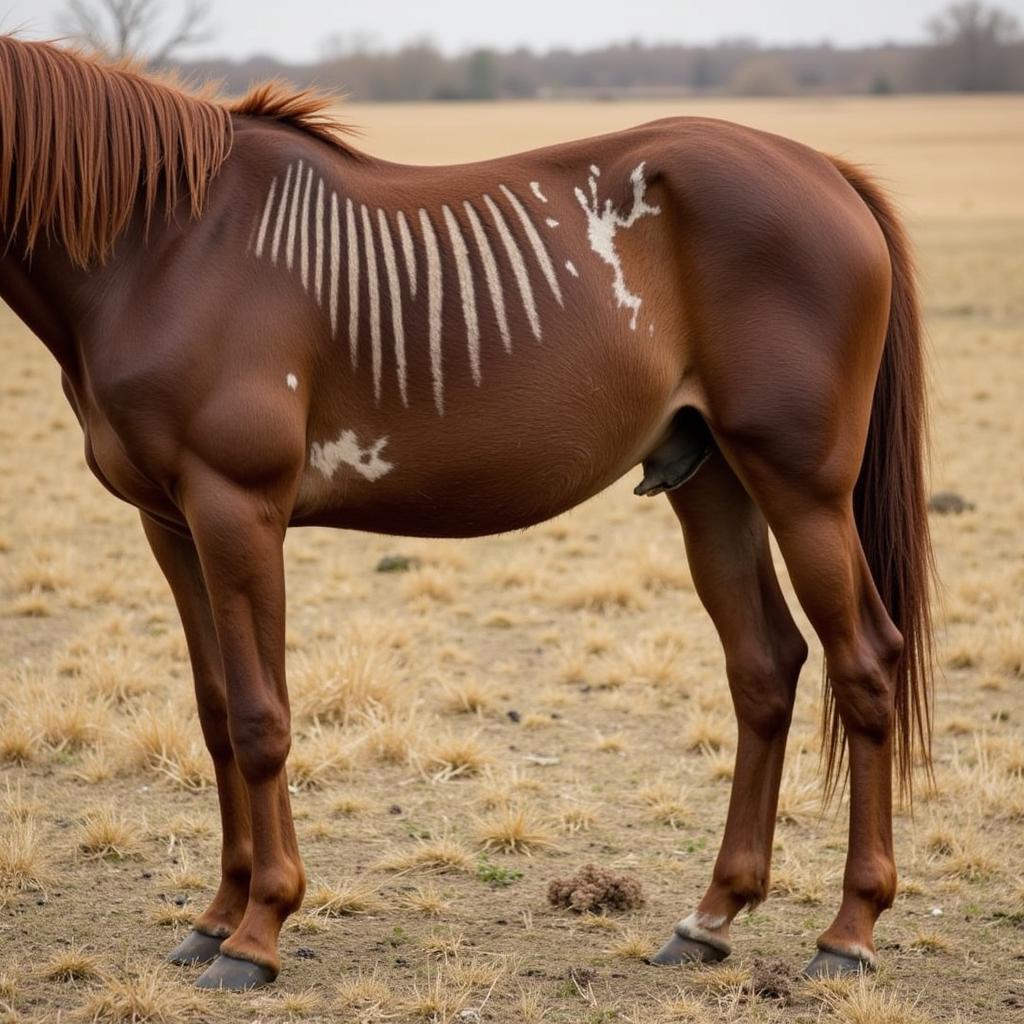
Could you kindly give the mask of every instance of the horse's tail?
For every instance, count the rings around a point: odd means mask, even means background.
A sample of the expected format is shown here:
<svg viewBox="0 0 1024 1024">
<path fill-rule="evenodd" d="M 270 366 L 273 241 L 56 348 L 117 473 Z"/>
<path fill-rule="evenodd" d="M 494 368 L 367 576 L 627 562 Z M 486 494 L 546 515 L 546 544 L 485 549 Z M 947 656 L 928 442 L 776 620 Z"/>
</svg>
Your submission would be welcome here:
<svg viewBox="0 0 1024 1024">
<path fill-rule="evenodd" d="M 933 570 L 925 481 L 927 452 L 926 379 L 923 335 L 914 268 L 909 242 L 894 207 L 879 185 L 861 170 L 835 158 L 835 165 L 873 214 L 887 242 L 892 270 L 891 300 L 887 333 L 875 389 L 863 462 L 854 493 L 854 508 L 858 531 L 872 575 L 890 617 L 903 636 L 904 646 L 895 676 L 895 760 L 902 795 L 911 795 L 914 761 L 919 758 L 931 774 L 932 674 L 930 598 Z M 832 786 L 837 781 L 845 747 L 842 730 L 834 700 L 827 698 L 827 774 Z"/>
</svg>

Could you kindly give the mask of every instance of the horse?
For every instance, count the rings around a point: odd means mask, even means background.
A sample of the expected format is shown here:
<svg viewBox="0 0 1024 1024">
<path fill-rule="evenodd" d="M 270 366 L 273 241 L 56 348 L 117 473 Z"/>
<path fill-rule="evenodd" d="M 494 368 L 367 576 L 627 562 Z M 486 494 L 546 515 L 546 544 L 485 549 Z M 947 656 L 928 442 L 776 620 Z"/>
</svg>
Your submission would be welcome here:
<svg viewBox="0 0 1024 1024">
<path fill-rule="evenodd" d="M 565 512 L 642 464 L 641 496 L 665 492 L 680 523 L 695 587 L 721 638 L 739 737 L 727 821 L 709 886 L 651 963 L 717 962 L 729 954 L 732 919 L 766 898 L 779 786 L 798 676 L 809 651 L 778 585 L 768 538 L 774 534 L 800 604 L 824 647 L 827 677 L 823 771 L 828 792 L 849 785 L 849 838 L 840 905 L 806 971 L 814 977 L 874 967 L 873 925 L 897 892 L 892 837 L 893 774 L 904 792 L 931 743 L 930 554 L 923 465 L 926 456 L 925 369 L 912 251 L 891 200 L 863 170 L 784 138 L 714 119 L 674 116 L 624 131 L 456 167 L 406 167 L 359 152 L 326 96 L 269 82 L 232 102 L 74 51 L 0 36 L 0 294 L 57 359 L 93 474 L 116 496 L 138 508 L 145 534 L 173 594 L 187 640 L 202 731 L 215 771 L 223 836 L 219 888 L 170 960 L 207 966 L 196 984 L 242 991 L 272 982 L 279 974 L 278 932 L 303 899 L 305 880 L 289 804 L 283 540 L 289 526 L 315 525 L 426 537 L 467 537 L 520 529 Z"/>
</svg>

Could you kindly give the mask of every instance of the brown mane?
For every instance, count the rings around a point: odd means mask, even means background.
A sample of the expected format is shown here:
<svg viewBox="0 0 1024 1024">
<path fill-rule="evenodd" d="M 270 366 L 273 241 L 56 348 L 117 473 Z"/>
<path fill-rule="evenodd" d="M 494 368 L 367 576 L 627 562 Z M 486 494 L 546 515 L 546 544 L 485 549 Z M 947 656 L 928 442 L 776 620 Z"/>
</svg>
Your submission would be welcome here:
<svg viewBox="0 0 1024 1024">
<path fill-rule="evenodd" d="M 230 152 L 233 136 L 232 115 L 269 118 L 282 121 L 336 147 L 347 149 L 341 137 L 348 129 L 328 115 L 331 98 L 307 91 L 295 92 L 278 81 L 259 85 L 241 100 L 230 105 L 125 64 L 112 64 L 43 42 L 27 42 L 0 35 L 0 217 L 8 241 L 18 234 L 28 255 L 43 237 L 64 247 L 73 263 L 82 266 L 105 259 L 129 222 L 141 194 L 147 223 L 159 205 L 167 217 L 184 197 L 194 217 L 201 214 L 210 184 Z"/>
</svg>

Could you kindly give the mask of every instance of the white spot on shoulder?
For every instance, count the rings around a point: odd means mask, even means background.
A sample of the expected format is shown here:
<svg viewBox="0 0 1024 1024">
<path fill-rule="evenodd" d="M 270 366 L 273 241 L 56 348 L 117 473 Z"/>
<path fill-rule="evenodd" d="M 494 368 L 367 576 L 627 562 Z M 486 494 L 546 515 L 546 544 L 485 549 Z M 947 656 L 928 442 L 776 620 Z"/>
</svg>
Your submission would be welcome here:
<svg viewBox="0 0 1024 1024">
<path fill-rule="evenodd" d="M 600 202 L 596 177 L 598 171 L 596 167 L 591 167 L 592 174 L 588 181 L 589 196 L 580 188 L 575 188 L 575 195 L 586 216 L 588 224 L 588 237 L 591 247 L 604 262 L 611 266 L 614 272 L 613 291 L 617 306 L 630 309 L 630 328 L 635 331 L 642 299 L 627 288 L 620 256 L 615 245 L 615 236 L 619 229 L 629 229 L 642 217 L 660 215 L 661 209 L 646 202 L 646 181 L 644 175 L 644 165 L 642 161 L 634 170 L 630 177 L 633 189 L 632 209 L 624 216 L 620 215 L 609 198 Z"/>
<path fill-rule="evenodd" d="M 293 391 L 296 391 L 298 387 L 298 377 L 293 373 L 288 373 L 286 377 L 286 383 L 289 389 Z"/>
<path fill-rule="evenodd" d="M 357 436 L 353 430 L 344 430 L 336 441 L 313 443 L 310 452 L 310 464 L 328 479 L 332 478 L 342 465 L 347 465 L 369 481 L 374 481 L 385 475 L 393 469 L 393 464 L 381 458 L 381 453 L 388 441 L 388 436 L 381 437 L 364 449 L 358 442 Z"/>
<path fill-rule="evenodd" d="M 549 228 L 554 228 L 558 227 L 560 222 L 558 220 L 548 217 L 545 222 Z"/>
<path fill-rule="evenodd" d="M 571 260 L 566 260 L 565 265 L 567 271 L 574 277 L 579 277 L 579 271 Z"/>
<path fill-rule="evenodd" d="M 530 181 L 530 187 L 534 195 L 542 202 L 546 203 L 549 201 L 542 191 L 539 182 L 535 181 Z"/>
</svg>

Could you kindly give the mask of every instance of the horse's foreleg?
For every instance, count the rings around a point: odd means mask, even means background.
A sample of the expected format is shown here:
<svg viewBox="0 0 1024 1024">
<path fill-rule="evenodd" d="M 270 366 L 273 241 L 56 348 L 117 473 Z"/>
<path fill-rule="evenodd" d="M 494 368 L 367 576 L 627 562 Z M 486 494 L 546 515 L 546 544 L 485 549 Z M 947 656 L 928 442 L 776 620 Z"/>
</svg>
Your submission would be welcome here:
<svg viewBox="0 0 1024 1024">
<path fill-rule="evenodd" d="M 285 919 L 300 906 L 306 882 L 292 821 L 285 769 L 290 743 L 290 718 L 285 678 L 285 594 L 282 544 L 286 525 L 274 513 L 276 503 L 265 495 L 246 491 L 217 476 L 187 479 L 183 485 L 183 504 L 201 561 L 224 666 L 228 730 L 236 763 L 244 783 L 252 825 L 252 872 L 246 909 L 234 932 L 222 943 L 220 955 L 197 982 L 202 987 L 244 989 L 272 982 L 279 970 L 278 936 Z"/>
<path fill-rule="evenodd" d="M 714 622 L 725 650 L 727 674 L 738 725 L 738 745 L 727 823 L 710 886 L 695 911 L 679 923 L 672 938 L 651 962 L 671 966 L 686 960 L 711 962 L 729 954 L 728 932 L 732 920 L 745 906 L 758 904 L 767 894 L 776 810 L 786 742 L 797 681 L 808 650 L 782 597 L 772 563 L 765 521 L 721 455 L 716 451 L 691 482 L 668 496 L 682 524 L 691 571 L 698 594 Z"/>
<path fill-rule="evenodd" d="M 217 892 L 206 910 L 195 920 L 193 930 L 169 956 L 171 962 L 184 965 L 208 962 L 216 958 L 222 941 L 240 923 L 248 901 L 251 866 L 251 843 L 248 796 L 234 757 L 229 736 L 222 660 L 208 595 L 196 549 L 191 539 L 167 529 L 144 513 L 141 520 L 152 551 L 171 588 L 183 626 L 192 667 L 199 717 L 205 741 L 213 762 L 218 791 L 222 829 L 221 878 Z"/>
</svg>

